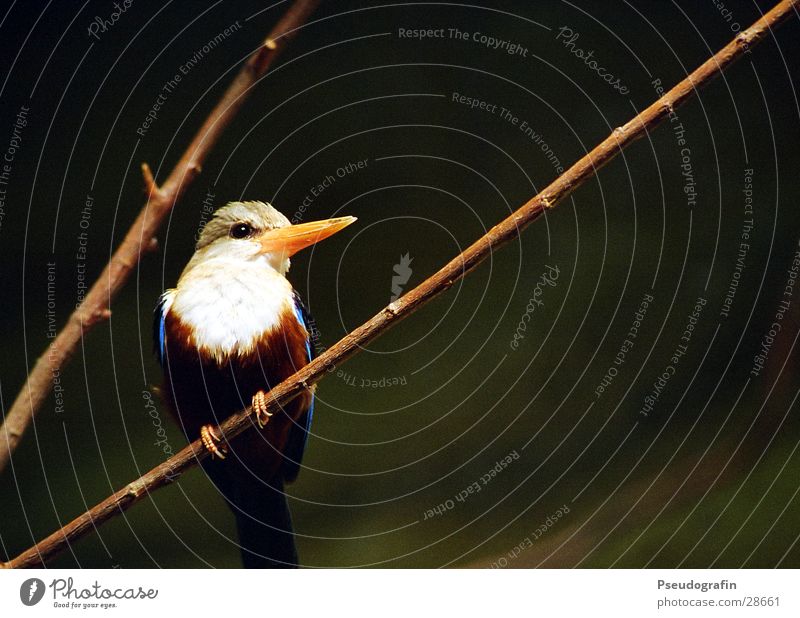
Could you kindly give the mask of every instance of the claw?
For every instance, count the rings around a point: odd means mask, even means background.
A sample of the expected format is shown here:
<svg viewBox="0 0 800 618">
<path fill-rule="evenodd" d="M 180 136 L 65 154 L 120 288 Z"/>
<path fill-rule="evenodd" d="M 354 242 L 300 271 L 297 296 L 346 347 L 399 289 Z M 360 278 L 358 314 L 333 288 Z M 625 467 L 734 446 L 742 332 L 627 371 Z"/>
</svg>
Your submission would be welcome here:
<svg viewBox="0 0 800 618">
<path fill-rule="evenodd" d="M 211 453 L 212 457 L 216 455 L 221 459 L 225 459 L 225 448 L 221 443 L 221 438 L 216 434 L 212 425 L 206 425 L 200 428 L 200 437 L 202 442 L 207 451 Z"/>
<path fill-rule="evenodd" d="M 252 397 L 252 408 L 258 424 L 261 429 L 268 423 L 272 413 L 268 411 L 266 393 L 260 390 Z"/>
</svg>

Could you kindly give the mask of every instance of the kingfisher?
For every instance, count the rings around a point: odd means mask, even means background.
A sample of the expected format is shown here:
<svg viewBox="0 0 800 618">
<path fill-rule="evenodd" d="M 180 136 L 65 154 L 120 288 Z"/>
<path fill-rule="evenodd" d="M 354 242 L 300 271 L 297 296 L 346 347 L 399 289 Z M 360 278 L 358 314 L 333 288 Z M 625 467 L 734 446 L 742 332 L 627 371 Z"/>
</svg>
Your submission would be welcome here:
<svg viewBox="0 0 800 618">
<path fill-rule="evenodd" d="M 315 354 L 310 317 L 299 296 L 287 279 L 291 255 L 336 233 L 357 220 L 349 216 L 292 225 L 285 215 L 266 202 L 231 202 L 217 210 L 201 232 L 194 254 L 180 276 L 175 288 L 163 292 L 155 310 L 154 331 L 155 349 L 164 373 L 163 397 L 190 442 L 199 438 L 210 454 L 201 464 L 231 508 L 236 519 L 243 564 L 247 568 L 295 567 L 298 563 L 290 514 L 284 487 L 297 478 L 312 419 L 314 403 L 313 387 L 293 399 L 281 411 L 268 412 L 266 392 L 310 362 Z M 227 416 L 252 405 L 254 426 L 229 441 L 216 428 Z"/>
</svg>

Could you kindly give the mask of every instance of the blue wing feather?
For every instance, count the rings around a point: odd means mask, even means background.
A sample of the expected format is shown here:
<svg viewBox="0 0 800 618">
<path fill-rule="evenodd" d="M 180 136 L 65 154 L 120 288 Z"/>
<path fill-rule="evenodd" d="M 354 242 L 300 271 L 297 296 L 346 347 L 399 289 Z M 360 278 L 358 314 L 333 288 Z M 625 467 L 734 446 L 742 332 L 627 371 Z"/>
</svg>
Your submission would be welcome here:
<svg viewBox="0 0 800 618">
<path fill-rule="evenodd" d="M 299 472 L 300 465 L 304 452 L 312 423 L 315 399 L 313 395 L 308 409 L 301 415 L 297 423 L 291 430 L 284 452 L 283 472 L 285 480 L 290 482 L 295 480 Z M 309 337 L 306 342 L 307 358 L 309 362 L 316 357 L 316 351 L 313 333 L 313 321 L 298 294 L 294 293 L 294 304 L 295 314 L 299 322 L 309 332 Z"/>
<path fill-rule="evenodd" d="M 154 350 L 162 367 L 164 367 L 166 360 L 166 336 L 165 327 L 167 294 L 165 293 L 159 297 L 159 300 L 154 310 L 153 337 L 154 337 Z"/>
</svg>

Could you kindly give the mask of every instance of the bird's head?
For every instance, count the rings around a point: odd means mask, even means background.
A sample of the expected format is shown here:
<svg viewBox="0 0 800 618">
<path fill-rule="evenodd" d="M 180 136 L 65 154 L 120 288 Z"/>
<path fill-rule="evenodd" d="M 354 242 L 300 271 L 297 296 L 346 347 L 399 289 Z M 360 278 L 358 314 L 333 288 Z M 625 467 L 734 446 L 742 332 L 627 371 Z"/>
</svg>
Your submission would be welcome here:
<svg viewBox="0 0 800 618">
<path fill-rule="evenodd" d="M 196 258 L 222 257 L 247 261 L 263 261 L 282 275 L 288 271 L 290 263 L 289 259 L 293 254 L 330 236 L 357 220 L 349 216 L 292 225 L 289 219 L 269 204 L 258 201 L 231 202 L 217 210 L 204 228 L 196 245 Z"/>
</svg>

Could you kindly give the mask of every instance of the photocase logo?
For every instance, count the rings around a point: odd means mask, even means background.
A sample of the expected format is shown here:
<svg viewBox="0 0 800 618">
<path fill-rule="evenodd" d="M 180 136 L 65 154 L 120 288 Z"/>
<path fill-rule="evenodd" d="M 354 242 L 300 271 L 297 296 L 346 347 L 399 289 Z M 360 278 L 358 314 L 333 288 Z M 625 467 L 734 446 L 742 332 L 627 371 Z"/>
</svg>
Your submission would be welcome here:
<svg viewBox="0 0 800 618">
<path fill-rule="evenodd" d="M 27 606 L 32 606 L 37 604 L 43 598 L 45 591 L 45 585 L 43 581 L 37 578 L 30 578 L 22 583 L 20 590 L 20 598 L 23 604 Z"/>
<path fill-rule="evenodd" d="M 392 294 L 390 302 L 393 302 L 399 298 L 403 291 L 403 287 L 409 280 L 413 272 L 410 265 L 413 260 L 414 259 L 409 257 L 409 252 L 401 256 L 399 262 L 393 266 L 393 271 L 395 274 L 392 278 L 392 284 L 391 288 Z"/>
</svg>

